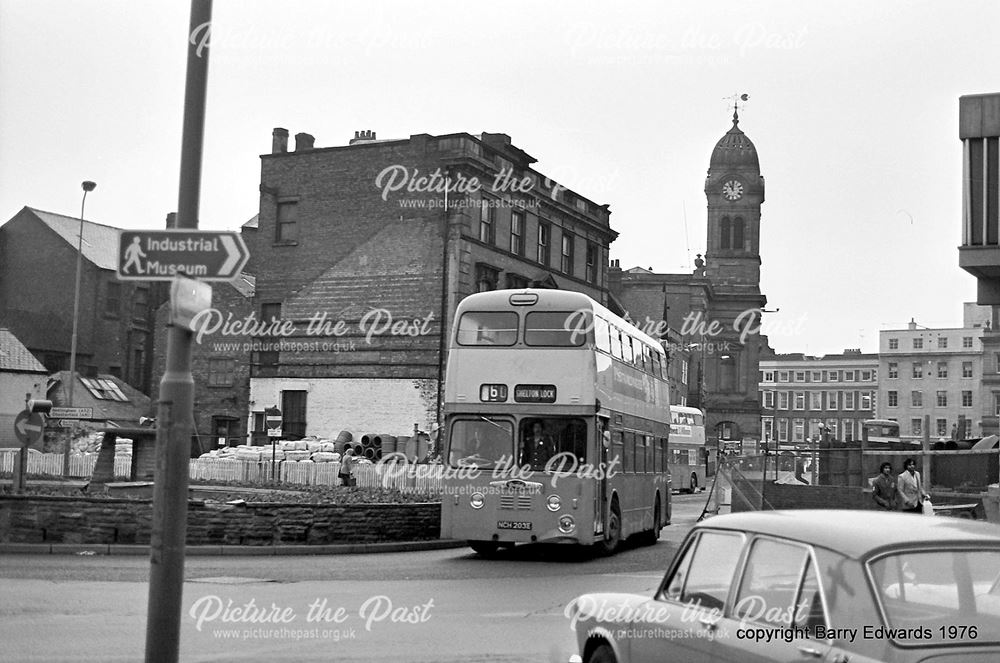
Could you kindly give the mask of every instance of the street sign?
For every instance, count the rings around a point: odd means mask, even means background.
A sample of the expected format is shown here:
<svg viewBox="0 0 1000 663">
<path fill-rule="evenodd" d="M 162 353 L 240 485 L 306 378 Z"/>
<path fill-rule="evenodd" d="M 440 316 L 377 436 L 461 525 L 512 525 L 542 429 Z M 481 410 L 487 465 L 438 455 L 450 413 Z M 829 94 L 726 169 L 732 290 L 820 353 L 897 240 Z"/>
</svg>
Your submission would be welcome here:
<svg viewBox="0 0 1000 663">
<path fill-rule="evenodd" d="M 226 281 L 235 279 L 240 273 L 249 258 L 249 250 L 238 232 L 183 229 L 159 230 L 120 230 L 117 273 L 119 280 L 170 281 L 177 275 L 185 275 L 203 280 L 213 280 Z"/>
<path fill-rule="evenodd" d="M 33 444 L 39 441 L 43 436 L 44 423 L 41 415 L 37 413 L 30 413 L 26 411 L 22 411 L 16 416 L 14 424 L 15 434 L 18 440 L 25 446 Z"/>
<path fill-rule="evenodd" d="M 53 419 L 93 419 L 93 407 L 53 407 L 47 416 Z"/>
</svg>

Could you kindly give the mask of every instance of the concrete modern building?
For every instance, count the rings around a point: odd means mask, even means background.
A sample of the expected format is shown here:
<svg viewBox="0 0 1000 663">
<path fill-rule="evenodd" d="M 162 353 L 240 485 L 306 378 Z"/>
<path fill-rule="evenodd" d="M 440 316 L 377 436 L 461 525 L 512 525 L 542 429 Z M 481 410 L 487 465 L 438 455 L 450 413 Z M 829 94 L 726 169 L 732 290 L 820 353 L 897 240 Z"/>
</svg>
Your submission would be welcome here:
<svg viewBox="0 0 1000 663">
<path fill-rule="evenodd" d="M 765 188 L 756 148 L 739 127 L 739 117 L 734 111 L 732 128 L 718 141 L 712 152 L 704 189 L 707 202 L 707 250 L 704 261 L 699 256 L 692 274 L 660 274 L 641 268 L 621 270 L 615 262 L 609 273 L 610 291 L 639 326 L 666 324 L 681 335 L 681 347 L 689 351 L 687 369 L 691 382 L 687 399 L 689 405 L 706 410 L 706 435 L 717 440 L 761 440 L 761 414 L 758 396 L 758 361 L 768 340 L 757 332 L 766 299 L 760 290 L 760 220 Z"/>
<path fill-rule="evenodd" d="M 983 337 L 986 329 L 968 318 L 976 311 L 967 307 L 966 326 L 959 328 L 937 329 L 924 328 L 911 321 L 907 329 L 880 331 L 878 417 L 898 421 L 903 438 L 923 439 L 925 415 L 929 421 L 931 439 L 978 436 L 983 404 Z"/>
<path fill-rule="evenodd" d="M 259 215 L 245 230 L 254 232 L 252 264 L 255 271 L 258 319 L 291 324 L 290 333 L 280 338 L 261 332 L 257 340 L 276 342 L 254 352 L 251 379 L 252 420 L 273 404 L 283 411 L 283 431 L 295 434 L 336 435 L 340 431 L 411 434 L 415 424 L 425 430 L 438 419 L 447 351 L 447 333 L 458 301 L 472 292 L 503 288 L 550 287 L 580 291 L 607 305 L 608 247 L 617 235 L 609 226 L 609 210 L 545 176 L 533 167 L 537 160 L 501 133 L 426 135 L 382 141 L 371 131 L 357 132 L 348 145 L 317 148 L 311 135 L 299 133 L 290 152 L 286 129 L 274 129 L 271 153 L 262 156 Z"/>
<path fill-rule="evenodd" d="M 846 350 L 842 353 L 817 357 L 795 354 L 766 355 L 760 359 L 759 383 L 763 440 L 784 445 L 802 444 L 822 437 L 823 427 L 828 428 L 831 439 L 845 441 L 860 439 L 862 421 L 873 418 L 878 387 L 879 361 L 877 355 L 862 353 L 858 350 Z"/>
</svg>

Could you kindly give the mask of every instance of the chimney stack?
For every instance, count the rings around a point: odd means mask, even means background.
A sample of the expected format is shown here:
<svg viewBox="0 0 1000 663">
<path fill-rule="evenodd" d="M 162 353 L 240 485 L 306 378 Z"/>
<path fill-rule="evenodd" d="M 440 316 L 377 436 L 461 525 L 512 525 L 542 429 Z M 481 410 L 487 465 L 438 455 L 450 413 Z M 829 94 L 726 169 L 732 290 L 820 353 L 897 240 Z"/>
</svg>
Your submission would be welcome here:
<svg viewBox="0 0 1000 663">
<path fill-rule="evenodd" d="M 279 154 L 287 152 L 288 138 L 289 134 L 287 129 L 281 128 L 274 128 L 272 134 L 272 154 Z"/>
<path fill-rule="evenodd" d="M 908 324 L 908 329 L 911 330 L 916 330 L 917 326 L 917 325 L 914 318 L 911 318 L 911 320 Z"/>
<path fill-rule="evenodd" d="M 176 212 L 172 212 L 167 214 L 166 219 L 166 229 L 173 229 L 177 228 Z"/>
<path fill-rule="evenodd" d="M 349 146 L 359 142 L 367 142 L 376 140 L 376 132 L 369 130 L 362 130 L 360 131 L 355 131 L 354 138 L 349 141 Z"/>
<path fill-rule="evenodd" d="M 312 135 L 305 133 L 299 133 L 295 135 L 295 151 L 297 152 L 306 150 L 310 150 L 314 148 L 314 138 Z"/>
</svg>

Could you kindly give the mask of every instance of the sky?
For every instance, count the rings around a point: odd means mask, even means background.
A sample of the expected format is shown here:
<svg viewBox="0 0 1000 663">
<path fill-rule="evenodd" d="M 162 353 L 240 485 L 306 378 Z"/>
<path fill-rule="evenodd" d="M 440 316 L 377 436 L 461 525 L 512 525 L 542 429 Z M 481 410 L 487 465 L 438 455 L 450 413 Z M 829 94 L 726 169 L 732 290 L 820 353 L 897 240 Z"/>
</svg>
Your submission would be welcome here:
<svg viewBox="0 0 1000 663">
<path fill-rule="evenodd" d="M 1000 3 L 990 0 L 955 2 L 634 2 L 618 4 L 586 2 L 280 2 L 216 0 L 213 11 L 200 228 L 235 229 L 258 212 L 259 155 L 269 152 L 272 127 L 311 133 L 318 147 L 345 145 L 357 130 L 373 129 L 380 138 L 459 132 L 501 132 L 536 159 L 535 169 L 612 210 L 612 259 L 660 272 L 687 273 L 706 244 L 705 176 L 713 146 L 731 126 L 732 94 L 748 94 L 739 125 L 756 146 L 767 188 L 761 223 L 761 288 L 769 303 L 764 330 L 777 352 L 835 353 L 851 347 L 877 353 L 879 330 L 904 328 L 911 319 L 926 327 L 961 327 L 962 302 L 975 300 L 975 279 L 958 268 L 961 209 L 961 144 L 958 138 L 958 96 L 998 91 L 995 62 Z M 0 223 L 27 206 L 73 216 L 80 214 L 83 179 L 98 183 L 86 202 L 86 219 L 125 228 L 160 228 L 177 201 L 189 3 L 178 1 L 0 0 Z"/>
</svg>

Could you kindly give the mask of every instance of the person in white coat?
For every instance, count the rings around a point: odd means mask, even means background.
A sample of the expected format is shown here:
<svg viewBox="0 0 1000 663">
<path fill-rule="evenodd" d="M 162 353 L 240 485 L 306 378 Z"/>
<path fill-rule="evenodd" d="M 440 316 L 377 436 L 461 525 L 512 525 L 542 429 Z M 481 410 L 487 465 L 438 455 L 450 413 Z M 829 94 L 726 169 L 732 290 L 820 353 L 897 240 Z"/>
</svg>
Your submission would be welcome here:
<svg viewBox="0 0 1000 663">
<path fill-rule="evenodd" d="M 922 513 L 922 504 L 925 499 L 929 499 L 929 495 L 925 491 L 920 472 L 916 471 L 916 465 L 913 458 L 907 458 L 904 462 L 904 470 L 897 479 L 897 483 L 901 504 L 901 512 Z"/>
</svg>

